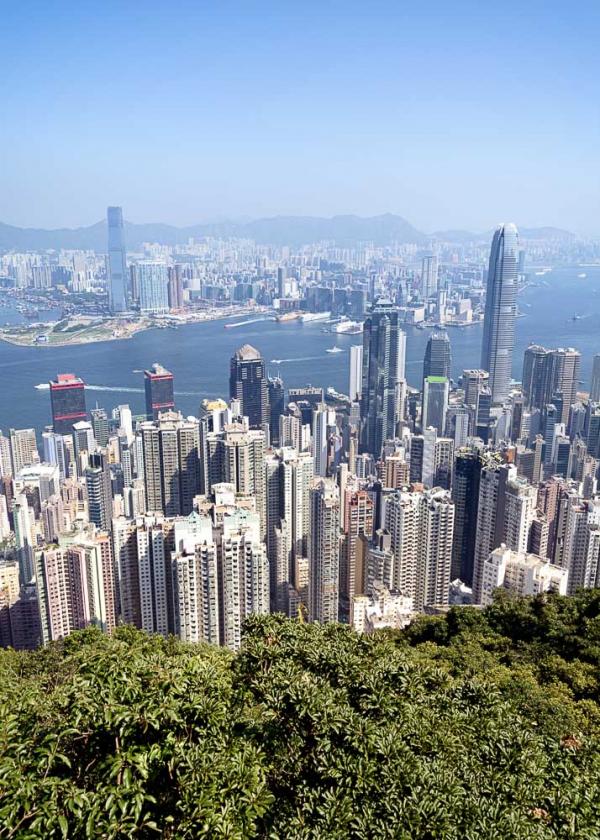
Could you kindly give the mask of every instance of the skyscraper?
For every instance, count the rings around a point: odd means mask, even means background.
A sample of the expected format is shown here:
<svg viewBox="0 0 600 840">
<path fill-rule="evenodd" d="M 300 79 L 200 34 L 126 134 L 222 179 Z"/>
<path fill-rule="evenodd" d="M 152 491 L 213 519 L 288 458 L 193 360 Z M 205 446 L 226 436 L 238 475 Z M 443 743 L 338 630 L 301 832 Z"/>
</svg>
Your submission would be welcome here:
<svg viewBox="0 0 600 840">
<path fill-rule="evenodd" d="M 127 307 L 127 292 L 126 287 L 127 281 L 126 254 L 124 240 L 122 207 L 107 207 L 108 236 L 108 280 L 109 304 L 111 311 L 116 313 L 125 311 Z"/>
<path fill-rule="evenodd" d="M 562 348 L 550 349 L 537 345 L 531 345 L 525 350 L 523 366 L 523 393 L 528 408 L 544 412 L 546 405 L 554 404 L 559 409 L 557 422 L 567 423 L 571 406 L 576 400 L 580 374 L 581 357 L 579 352 L 572 348 Z"/>
<path fill-rule="evenodd" d="M 61 435 L 70 434 L 74 423 L 87 419 L 86 410 L 84 384 L 83 380 L 70 373 L 57 374 L 56 380 L 52 380 L 49 384 L 50 388 L 51 407 L 54 432 Z"/>
<path fill-rule="evenodd" d="M 154 363 L 150 369 L 144 371 L 146 415 L 148 420 L 156 420 L 161 412 L 174 410 L 174 405 L 173 374 L 158 363 Z"/>
<path fill-rule="evenodd" d="M 352 402 L 359 400 L 362 389 L 362 376 L 363 354 L 363 349 L 362 345 L 354 345 L 350 347 L 350 361 L 349 384 L 349 397 Z"/>
<path fill-rule="evenodd" d="M 309 544 L 310 571 L 309 576 L 309 612 L 312 621 L 322 623 L 336 622 L 338 618 L 339 590 L 340 524 L 340 505 L 338 488 L 331 479 L 320 479 L 310 493 L 311 503 L 311 530 Z"/>
<path fill-rule="evenodd" d="M 447 378 L 443 376 L 427 376 L 424 381 L 423 400 L 422 425 L 424 430 L 433 426 L 440 435 L 444 434 L 449 394 L 449 383 Z"/>
<path fill-rule="evenodd" d="M 426 300 L 438 291 L 438 258 L 436 254 L 425 255 L 422 260 L 421 283 L 422 299 Z"/>
<path fill-rule="evenodd" d="M 136 270 L 137 282 L 139 290 L 140 309 L 141 313 L 154 314 L 168 313 L 169 309 L 168 281 L 167 266 L 159 260 L 145 260 L 137 263 Z"/>
<path fill-rule="evenodd" d="M 230 398 L 239 400 L 241 404 L 241 414 L 248 417 L 250 428 L 257 429 L 264 429 L 269 420 L 267 382 L 264 360 L 258 351 L 248 343 L 237 349 L 231 359 L 230 366 Z"/>
<path fill-rule="evenodd" d="M 423 366 L 423 380 L 430 376 L 444 377 L 450 380 L 451 370 L 451 348 L 449 336 L 445 331 L 438 331 L 432 333 L 429 338 L 426 347 Z"/>
<path fill-rule="evenodd" d="M 600 402 L 600 354 L 596 354 L 593 359 L 590 395 L 590 399 L 595 402 Z"/>
<path fill-rule="evenodd" d="M 489 372 L 489 381 L 493 403 L 500 404 L 508 397 L 511 380 L 516 311 L 518 244 L 519 243 L 516 225 L 509 223 L 498 226 L 493 238 L 489 262 L 481 360 L 481 367 Z"/>
<path fill-rule="evenodd" d="M 363 369 L 361 410 L 363 451 L 379 456 L 384 440 L 395 437 L 397 417 L 397 405 L 396 394 L 399 378 L 399 365 L 403 343 L 400 338 L 404 335 L 399 328 L 399 319 L 397 309 L 388 301 L 380 300 L 375 305 L 372 312 L 365 321 L 363 335 Z"/>
</svg>

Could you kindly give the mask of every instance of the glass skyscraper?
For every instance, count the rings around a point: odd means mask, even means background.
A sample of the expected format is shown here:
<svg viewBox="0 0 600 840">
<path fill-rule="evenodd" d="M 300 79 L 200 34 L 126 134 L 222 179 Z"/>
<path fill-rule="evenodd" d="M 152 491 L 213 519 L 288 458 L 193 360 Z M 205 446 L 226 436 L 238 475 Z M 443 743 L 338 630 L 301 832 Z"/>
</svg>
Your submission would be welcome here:
<svg viewBox="0 0 600 840">
<path fill-rule="evenodd" d="M 169 312 L 168 289 L 168 280 L 167 265 L 157 260 L 147 260 L 136 263 L 136 273 L 139 292 L 140 308 L 141 313 L 156 314 Z"/>
<path fill-rule="evenodd" d="M 399 367 L 403 344 L 404 335 L 399 326 L 399 318 L 397 308 L 388 301 L 378 301 L 364 323 L 363 340 L 363 366 L 361 408 L 362 432 L 362 449 L 378 457 L 382 451 L 383 442 L 387 439 L 395 437 L 397 419 L 397 405 L 396 394 L 399 378 Z"/>
<path fill-rule="evenodd" d="M 107 207 L 108 236 L 108 281 L 109 303 L 112 312 L 124 312 L 127 308 L 127 298 L 126 287 L 127 281 L 126 254 L 124 240 L 122 207 Z"/>
<path fill-rule="evenodd" d="M 517 276 L 519 242 L 517 229 L 514 224 L 508 223 L 498 227 L 494 234 L 490 256 L 487 283 L 487 290 L 481 360 L 481 367 L 489 373 L 489 384 L 492 394 L 492 403 L 501 404 L 508 398 L 512 371 L 512 362 L 516 316 Z"/>
</svg>

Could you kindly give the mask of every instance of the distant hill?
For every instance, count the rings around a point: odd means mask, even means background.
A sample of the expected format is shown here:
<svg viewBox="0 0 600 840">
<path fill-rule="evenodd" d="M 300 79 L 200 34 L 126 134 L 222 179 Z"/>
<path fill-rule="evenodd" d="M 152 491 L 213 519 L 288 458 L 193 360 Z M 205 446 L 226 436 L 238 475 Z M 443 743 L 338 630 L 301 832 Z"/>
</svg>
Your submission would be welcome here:
<svg viewBox="0 0 600 840">
<path fill-rule="evenodd" d="M 378 245 L 386 245 L 394 242 L 404 244 L 413 243 L 426 248 L 432 240 L 461 243 L 491 239 L 491 232 L 475 233 L 459 230 L 439 231 L 429 235 L 420 231 L 402 217 L 390 213 L 372 217 L 361 217 L 354 215 L 340 215 L 329 218 L 305 216 L 279 216 L 244 222 L 225 221 L 181 227 L 160 223 L 135 224 L 125 221 L 126 244 L 129 250 L 138 250 L 144 242 L 157 242 L 167 245 L 185 244 L 190 238 L 200 238 L 205 236 L 250 238 L 261 244 L 288 245 L 297 246 L 324 240 L 334 241 L 339 245 L 349 245 L 361 241 L 371 241 Z M 90 226 L 71 229 L 65 228 L 52 230 L 18 227 L 0 223 L 0 250 L 34 251 L 38 250 L 83 249 L 105 252 L 107 239 L 106 222 L 102 221 Z M 524 239 L 576 239 L 574 234 L 553 227 L 544 227 L 537 229 L 525 229 L 520 232 Z"/>
</svg>

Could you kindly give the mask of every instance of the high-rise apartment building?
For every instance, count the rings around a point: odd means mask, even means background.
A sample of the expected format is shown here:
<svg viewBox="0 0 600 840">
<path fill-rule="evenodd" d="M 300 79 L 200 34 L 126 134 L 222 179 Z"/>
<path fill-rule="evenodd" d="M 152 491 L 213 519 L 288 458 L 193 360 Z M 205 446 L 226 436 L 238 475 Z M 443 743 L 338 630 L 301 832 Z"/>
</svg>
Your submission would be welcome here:
<svg viewBox="0 0 600 840">
<path fill-rule="evenodd" d="M 338 621 L 339 601 L 340 516 L 340 503 L 338 486 L 330 479 L 319 479 L 311 490 L 311 529 L 309 543 L 309 615 L 312 622 L 325 623 Z"/>
<path fill-rule="evenodd" d="M 84 384 L 83 380 L 70 373 L 57 374 L 56 380 L 49 382 L 53 428 L 54 432 L 61 435 L 71 434 L 73 423 L 87 420 Z"/>
<path fill-rule="evenodd" d="M 112 312 L 119 313 L 127 310 L 127 282 L 126 253 L 124 241 L 123 216 L 121 207 L 107 207 L 108 238 L 108 255 L 107 266 L 109 305 Z"/>
<path fill-rule="evenodd" d="M 198 421 L 194 419 L 184 420 L 181 415 L 175 412 L 164 412 L 156 422 L 144 421 L 139 425 L 138 434 L 142 446 L 145 489 L 147 510 L 154 513 L 159 512 L 167 516 L 186 515 L 192 511 L 194 496 L 200 492 L 199 448 L 200 442 Z"/>
<path fill-rule="evenodd" d="M 517 230 L 515 224 L 503 224 L 497 228 L 493 238 L 489 262 L 481 360 L 481 367 L 489 373 L 489 382 L 493 403 L 502 404 L 508 396 L 511 382 L 515 324 L 516 320 L 517 270 L 519 243 Z"/>
<path fill-rule="evenodd" d="M 580 371 L 581 357 L 579 352 L 572 348 L 548 349 L 539 345 L 531 345 L 525 350 L 523 368 L 523 395 L 528 409 L 537 409 L 544 413 L 547 405 L 553 404 L 559 408 L 556 422 L 567 423 L 571 406 L 575 403 L 580 379 Z"/>
<path fill-rule="evenodd" d="M 360 537 L 372 538 L 373 528 L 374 506 L 372 497 L 369 492 L 359 487 L 358 482 L 347 485 L 343 498 L 342 527 L 343 535 L 340 556 L 340 619 L 350 621 L 353 601 L 356 595 L 366 594 L 367 577 L 363 554 L 359 549 Z"/>
<path fill-rule="evenodd" d="M 10 429 L 9 433 L 12 465 L 12 474 L 16 475 L 26 466 L 39 463 L 40 459 L 37 444 L 35 429 L 29 428 L 27 429 Z"/>
<path fill-rule="evenodd" d="M 458 578 L 468 586 L 472 586 L 473 576 L 473 565 L 477 528 L 477 518 L 479 495 L 479 484 L 481 469 L 481 460 L 479 452 L 471 448 L 462 448 L 456 451 L 454 475 L 452 485 L 452 497 L 455 508 L 455 517 L 452 556 L 452 569 L 451 576 L 453 580 Z"/>
<path fill-rule="evenodd" d="M 230 361 L 230 398 L 240 401 L 242 415 L 248 417 L 249 424 L 251 429 L 265 429 L 269 421 L 268 392 L 264 360 L 257 349 L 246 343 L 236 351 Z"/>
<path fill-rule="evenodd" d="M 174 398 L 174 381 L 173 374 L 158 363 L 154 363 L 150 369 L 144 371 L 145 400 L 146 410 L 146 416 L 148 420 L 157 420 L 161 412 L 173 410 L 175 405 Z"/>
<path fill-rule="evenodd" d="M 438 488 L 430 490 L 409 492 L 399 491 L 387 498 L 385 513 L 385 527 L 391 537 L 391 547 L 394 557 L 394 587 L 413 600 L 415 610 L 422 610 L 425 605 L 443 605 L 448 603 L 451 566 L 454 519 L 454 507 L 449 492 Z"/>
<path fill-rule="evenodd" d="M 492 603 L 494 591 L 500 587 L 521 596 L 534 596 L 543 592 L 555 592 L 562 595 L 567 594 L 568 571 L 550 564 L 548 560 L 531 553 L 511 550 L 503 544 L 490 553 L 483 566 L 482 579 L 481 605 L 486 606 Z"/>
</svg>

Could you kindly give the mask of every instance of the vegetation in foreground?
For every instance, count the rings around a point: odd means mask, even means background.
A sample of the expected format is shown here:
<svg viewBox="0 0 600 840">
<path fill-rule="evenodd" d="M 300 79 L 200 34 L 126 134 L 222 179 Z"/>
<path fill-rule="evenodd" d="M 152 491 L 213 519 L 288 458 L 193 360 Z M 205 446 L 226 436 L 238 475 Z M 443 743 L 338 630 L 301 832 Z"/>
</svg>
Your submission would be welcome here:
<svg viewBox="0 0 600 840">
<path fill-rule="evenodd" d="M 600 708 L 598 704 L 600 645 L 600 590 L 570 598 L 502 599 L 483 612 L 468 608 L 454 609 L 444 618 L 423 618 L 404 632 L 361 637 L 341 626 L 313 627 L 274 616 L 249 620 L 242 652 L 235 656 L 219 648 L 186 645 L 122 628 L 111 639 L 92 629 L 33 653 L 0 652 L 0 838 L 324 838 L 378 838 L 476 840 L 483 838 L 600 838 Z"/>
</svg>

